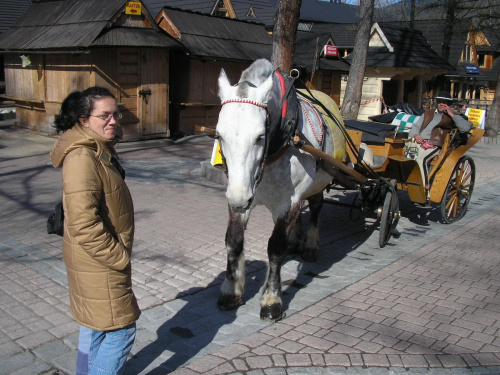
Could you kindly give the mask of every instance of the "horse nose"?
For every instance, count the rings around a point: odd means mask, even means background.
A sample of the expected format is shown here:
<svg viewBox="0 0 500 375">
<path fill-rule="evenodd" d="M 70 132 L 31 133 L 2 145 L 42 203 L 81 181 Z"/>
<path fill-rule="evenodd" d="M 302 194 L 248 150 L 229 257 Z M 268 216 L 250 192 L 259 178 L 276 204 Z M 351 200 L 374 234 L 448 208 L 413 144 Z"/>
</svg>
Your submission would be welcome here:
<svg viewBox="0 0 500 375">
<path fill-rule="evenodd" d="M 240 213 L 245 211 L 250 208 L 253 200 L 253 196 L 248 193 L 244 194 L 242 191 L 237 192 L 228 190 L 226 193 L 226 197 L 229 205 L 232 211 Z"/>
</svg>

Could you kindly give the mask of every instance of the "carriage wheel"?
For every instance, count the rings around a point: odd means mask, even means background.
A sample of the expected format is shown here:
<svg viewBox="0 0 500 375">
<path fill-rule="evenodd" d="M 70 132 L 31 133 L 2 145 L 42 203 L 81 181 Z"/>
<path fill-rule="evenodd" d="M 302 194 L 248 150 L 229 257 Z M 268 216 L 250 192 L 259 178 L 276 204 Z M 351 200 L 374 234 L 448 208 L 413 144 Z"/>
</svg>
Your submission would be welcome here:
<svg viewBox="0 0 500 375">
<path fill-rule="evenodd" d="M 388 188 L 385 197 L 383 208 L 378 210 L 378 215 L 380 218 L 379 245 L 382 249 L 389 241 L 391 235 L 395 229 L 400 216 L 399 207 L 399 203 L 397 195 L 396 185 L 396 181 L 392 179 L 391 184 L 392 188 Z"/>
<path fill-rule="evenodd" d="M 452 223 L 459 220 L 465 215 L 467 207 L 471 198 L 475 180 L 475 165 L 472 158 L 464 156 L 457 163 L 453 171 L 441 201 L 441 215 L 445 223 Z"/>
</svg>

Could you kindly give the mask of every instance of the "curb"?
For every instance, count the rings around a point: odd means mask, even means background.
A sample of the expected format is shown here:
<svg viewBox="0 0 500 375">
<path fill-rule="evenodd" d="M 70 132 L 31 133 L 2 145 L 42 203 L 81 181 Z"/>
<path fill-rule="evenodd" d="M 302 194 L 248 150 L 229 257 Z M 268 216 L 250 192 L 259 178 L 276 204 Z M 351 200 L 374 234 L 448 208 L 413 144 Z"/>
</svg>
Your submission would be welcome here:
<svg viewBox="0 0 500 375">
<path fill-rule="evenodd" d="M 227 185 L 227 177 L 223 169 L 221 169 L 214 167 L 208 160 L 200 163 L 201 165 L 201 175 L 206 179 L 212 182 L 222 185 Z"/>
</svg>

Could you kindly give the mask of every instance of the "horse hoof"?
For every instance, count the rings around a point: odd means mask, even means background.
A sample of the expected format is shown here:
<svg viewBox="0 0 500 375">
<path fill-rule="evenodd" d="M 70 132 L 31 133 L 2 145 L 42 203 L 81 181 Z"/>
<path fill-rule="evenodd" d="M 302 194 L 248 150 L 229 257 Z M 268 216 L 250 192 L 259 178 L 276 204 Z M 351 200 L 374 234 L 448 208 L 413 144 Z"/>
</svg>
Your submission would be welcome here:
<svg viewBox="0 0 500 375">
<path fill-rule="evenodd" d="M 236 309 L 244 303 L 241 297 L 228 295 L 220 295 L 217 303 L 217 307 L 221 310 L 224 311 Z"/>
<path fill-rule="evenodd" d="M 275 304 L 271 305 L 261 306 L 260 316 L 261 320 L 271 321 L 274 322 L 278 321 L 282 319 L 286 316 L 286 314 L 282 312 L 282 306 L 279 304 Z"/>
</svg>

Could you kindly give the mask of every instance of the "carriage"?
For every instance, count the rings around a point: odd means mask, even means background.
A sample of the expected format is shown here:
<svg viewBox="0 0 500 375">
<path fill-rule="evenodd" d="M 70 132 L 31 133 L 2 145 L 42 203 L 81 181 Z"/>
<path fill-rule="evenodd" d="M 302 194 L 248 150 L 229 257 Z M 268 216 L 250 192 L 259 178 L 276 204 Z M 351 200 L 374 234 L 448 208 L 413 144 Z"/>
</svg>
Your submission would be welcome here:
<svg viewBox="0 0 500 375">
<path fill-rule="evenodd" d="M 225 240 L 227 256 L 227 267 L 217 304 L 221 310 L 235 309 L 242 304 L 245 285 L 244 235 L 251 211 L 258 204 L 265 205 L 272 214 L 274 226 L 267 248 L 269 262 L 267 279 L 262 291 L 260 317 L 265 320 L 276 321 L 283 318 L 280 274 L 282 263 L 290 252 L 298 253 L 306 262 L 317 261 L 320 245 L 318 225 L 319 213 L 324 202 L 323 191 L 338 184 L 359 191 L 361 209 L 377 209 L 380 219 L 379 246 L 386 246 L 400 216 L 397 189 L 406 190 L 413 202 L 423 205 L 439 203 L 444 221 L 448 223 L 459 220 L 465 213 L 473 190 L 475 171 L 473 160 L 463 154 L 479 140 L 485 131 L 475 128 L 466 139 L 450 133 L 438 157 L 433 161 L 430 176 L 432 183 L 428 192 L 424 189 L 416 161 L 408 157 L 407 142 L 384 131 L 381 142 L 364 139 L 367 133 L 373 132 L 374 124 L 368 124 L 368 132 L 346 127 L 337 106 L 329 96 L 318 91 L 299 90 L 294 87 L 295 77 L 274 68 L 268 60 L 260 59 L 243 72 L 238 83 L 232 86 L 223 69 L 219 77 L 219 95 L 222 106 L 214 136 L 219 139 L 223 161 L 228 179 L 226 193 L 229 217 Z M 300 223 L 302 204 L 307 199 L 310 213 L 308 227 L 305 234 Z M 373 155 L 374 160 L 381 160 L 381 164 L 368 163 L 367 156 Z"/>
<path fill-rule="evenodd" d="M 439 154 L 431 161 L 429 177 L 430 189 L 426 190 L 422 182 L 420 168 L 414 159 L 419 147 L 406 137 L 406 133 L 397 131 L 397 127 L 382 123 L 354 120 L 346 121 L 346 135 L 349 147 L 348 151 L 351 167 L 346 167 L 330 157 L 308 147 L 304 146 L 307 151 L 324 158 L 343 173 L 340 184 L 344 188 L 360 190 L 356 202 L 349 206 L 368 211 L 376 210 L 380 221 L 379 246 L 384 247 L 388 242 L 400 217 L 397 190 L 407 191 L 410 201 L 418 206 L 427 208 L 439 204 L 442 222 L 449 224 L 460 220 L 465 214 L 473 192 L 476 171 L 473 159 L 464 154 L 480 140 L 484 133 L 483 129 L 473 128 L 469 133 L 464 135 L 455 130 L 450 131 L 446 136 L 445 142 Z M 376 161 L 374 166 L 367 166 L 359 155 L 362 142 L 369 147 Z M 325 203 L 340 204 L 342 203 L 326 199 Z M 334 187 L 340 183 L 333 181 L 330 187 Z"/>
</svg>

